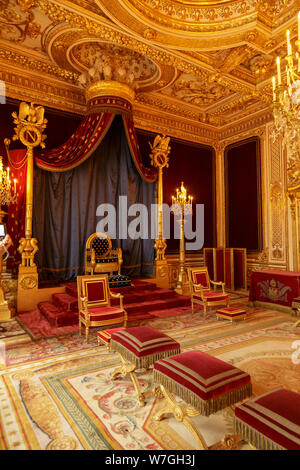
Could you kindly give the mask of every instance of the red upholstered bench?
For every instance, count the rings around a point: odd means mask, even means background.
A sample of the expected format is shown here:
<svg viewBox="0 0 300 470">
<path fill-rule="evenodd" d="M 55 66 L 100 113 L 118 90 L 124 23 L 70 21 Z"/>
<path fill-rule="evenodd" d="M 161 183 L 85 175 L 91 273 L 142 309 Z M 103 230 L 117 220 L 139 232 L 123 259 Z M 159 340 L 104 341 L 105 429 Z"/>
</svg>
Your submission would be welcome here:
<svg viewBox="0 0 300 470">
<path fill-rule="evenodd" d="M 111 337 L 110 350 L 120 353 L 122 362 L 122 366 L 117 368 L 112 375 L 112 380 L 119 375 L 129 375 L 132 380 L 141 406 L 145 405 L 144 396 L 140 389 L 139 382 L 135 374 L 135 370 L 142 368 L 148 369 L 156 360 L 176 354 L 180 353 L 180 344 L 167 335 L 153 328 L 146 326 L 141 326 L 123 329 L 122 331 L 114 332 Z"/>
<path fill-rule="evenodd" d="M 174 356 L 157 361 L 154 365 L 154 381 L 160 385 L 161 391 L 166 399 L 167 406 L 156 415 L 156 420 L 161 420 L 166 413 L 173 413 L 177 420 L 182 422 L 191 430 L 198 441 L 201 449 L 208 449 L 205 440 L 199 431 L 189 419 L 190 416 L 203 415 L 207 416 L 251 396 L 252 391 L 251 380 L 249 374 L 219 359 L 199 351 L 189 351 Z M 188 403 L 191 407 L 178 404 L 176 400 L 176 396 Z M 235 441 L 235 439 L 226 439 L 227 443 Z"/>
<path fill-rule="evenodd" d="M 227 307 L 228 308 L 218 309 L 216 312 L 217 319 L 221 318 L 226 319 L 232 322 L 236 320 L 245 319 L 246 317 L 246 310 L 241 308 Z"/>
<path fill-rule="evenodd" d="M 106 330 L 101 330 L 97 332 L 97 337 L 98 345 L 100 345 L 101 344 L 106 346 L 109 352 L 110 350 L 110 346 L 111 336 L 112 334 L 124 329 L 123 327 L 117 327 L 119 328 L 114 328 Z"/>
<path fill-rule="evenodd" d="M 235 408 L 235 430 L 243 439 L 247 441 L 256 448 L 262 450 L 300 450 L 300 394 L 283 388 L 279 388 L 272 391 L 249 400 Z"/>
</svg>

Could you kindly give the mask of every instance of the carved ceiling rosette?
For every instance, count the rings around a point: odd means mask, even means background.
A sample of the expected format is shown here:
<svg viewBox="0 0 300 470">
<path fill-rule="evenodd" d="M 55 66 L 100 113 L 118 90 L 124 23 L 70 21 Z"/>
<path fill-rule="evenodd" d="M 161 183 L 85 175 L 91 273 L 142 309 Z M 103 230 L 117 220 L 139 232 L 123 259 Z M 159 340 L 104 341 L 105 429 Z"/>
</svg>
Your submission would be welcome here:
<svg viewBox="0 0 300 470">
<path fill-rule="evenodd" d="M 96 81 L 113 81 L 126 84 L 137 93 L 152 91 L 159 89 L 169 84 L 174 78 L 176 74 L 175 68 L 167 64 L 159 63 L 139 51 L 120 45 L 120 34 L 111 34 L 110 40 L 103 40 L 95 35 L 89 34 L 85 31 L 78 29 L 73 29 L 65 25 L 60 27 L 49 35 L 45 41 L 47 51 L 52 60 L 63 69 L 72 71 L 77 77 L 77 82 L 81 87 Z"/>
<path fill-rule="evenodd" d="M 290 14 L 292 0 L 95 0 L 97 4 L 108 17 L 118 24 L 147 39 L 144 35 L 145 29 L 149 30 L 151 34 L 151 40 L 157 43 L 176 48 L 180 47 L 186 50 L 192 50 L 196 48 L 219 49 L 226 46 L 238 45 L 245 37 L 245 33 L 253 31 L 253 27 L 272 27 L 275 23 L 277 27 L 284 21 L 283 17 Z M 264 34 L 264 43 L 268 38 Z"/>
</svg>

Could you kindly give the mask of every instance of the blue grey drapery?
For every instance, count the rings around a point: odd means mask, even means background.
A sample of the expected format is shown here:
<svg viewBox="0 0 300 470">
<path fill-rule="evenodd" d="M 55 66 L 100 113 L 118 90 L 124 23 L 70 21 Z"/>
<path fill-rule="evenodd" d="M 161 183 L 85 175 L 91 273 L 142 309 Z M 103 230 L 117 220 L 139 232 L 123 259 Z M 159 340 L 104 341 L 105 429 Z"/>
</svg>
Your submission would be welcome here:
<svg viewBox="0 0 300 470">
<path fill-rule="evenodd" d="M 150 223 L 149 225 L 149 239 L 118 239 L 118 224 L 119 196 L 128 196 L 128 206 L 135 203 L 143 203 L 149 210 L 155 196 L 155 183 L 148 183 L 141 178 L 137 171 L 131 156 L 121 117 L 116 115 L 114 120 L 105 137 L 92 156 L 82 164 L 72 170 L 64 172 L 51 172 L 35 167 L 34 188 L 33 234 L 38 240 L 39 248 L 36 257 L 40 280 L 52 280 L 63 281 L 75 279 L 77 275 L 84 273 L 84 253 L 86 241 L 90 234 L 94 233 L 100 218 L 96 214 L 97 208 L 100 204 L 109 203 L 115 205 L 117 217 L 117 239 L 112 241 L 115 247 L 121 247 L 123 251 L 123 273 L 132 276 L 141 276 L 153 273 L 154 242 L 150 237 Z"/>
</svg>

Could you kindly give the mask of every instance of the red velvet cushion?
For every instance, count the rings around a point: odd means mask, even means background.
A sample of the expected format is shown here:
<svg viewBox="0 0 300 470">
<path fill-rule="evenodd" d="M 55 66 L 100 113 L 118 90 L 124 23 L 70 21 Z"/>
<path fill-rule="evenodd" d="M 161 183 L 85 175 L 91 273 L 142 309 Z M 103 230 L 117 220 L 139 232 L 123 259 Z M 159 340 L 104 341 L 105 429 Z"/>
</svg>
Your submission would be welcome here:
<svg viewBox="0 0 300 470">
<path fill-rule="evenodd" d="M 229 307 L 227 308 L 219 309 L 215 312 L 226 316 L 231 317 L 238 315 L 245 314 L 247 310 L 243 309 L 231 307 Z"/>
<path fill-rule="evenodd" d="M 90 321 L 97 321 L 113 319 L 120 318 L 122 317 L 123 311 L 118 308 L 110 307 L 100 307 L 96 308 L 88 309 Z M 84 312 L 80 312 L 80 317 L 85 318 Z"/>
<path fill-rule="evenodd" d="M 89 302 L 104 301 L 106 298 L 106 290 L 104 284 L 104 280 L 97 280 L 99 281 L 91 282 L 86 282 L 86 294 L 88 301 Z"/>
<path fill-rule="evenodd" d="M 279 388 L 241 404 L 235 408 L 235 414 L 236 418 L 246 424 L 278 445 L 287 450 L 300 450 L 300 394 L 283 388 Z"/>
<path fill-rule="evenodd" d="M 97 336 L 101 339 L 106 343 L 109 343 L 111 339 L 111 335 L 114 333 L 124 329 L 123 327 L 118 327 L 120 328 L 115 328 L 106 330 L 102 330 L 97 332 Z"/>
<path fill-rule="evenodd" d="M 226 294 L 211 292 L 203 292 L 203 298 L 207 298 L 210 301 L 219 301 L 228 299 L 228 295 Z M 195 299 L 202 300 L 202 297 L 199 295 L 193 295 L 194 300 Z"/>
<path fill-rule="evenodd" d="M 207 273 L 203 272 L 194 272 L 193 275 L 193 283 L 196 284 L 201 284 L 205 289 L 209 289 L 210 287 L 208 279 Z M 200 290 L 199 288 L 195 287 L 194 286 L 194 291 L 197 292 Z"/>
<path fill-rule="evenodd" d="M 186 388 L 198 396 L 203 400 L 208 400 L 224 394 L 250 383 L 250 376 L 245 372 L 225 362 L 207 354 L 197 351 L 188 351 L 171 357 L 166 359 L 162 359 L 154 363 L 154 369 L 166 376 L 175 382 Z"/>
<path fill-rule="evenodd" d="M 116 333 L 112 334 L 112 340 L 120 344 L 136 356 L 141 357 L 155 354 L 160 352 L 174 350 L 180 350 L 180 344 L 170 337 L 159 331 L 147 326 L 140 326 L 136 327 L 132 327 Z"/>
</svg>

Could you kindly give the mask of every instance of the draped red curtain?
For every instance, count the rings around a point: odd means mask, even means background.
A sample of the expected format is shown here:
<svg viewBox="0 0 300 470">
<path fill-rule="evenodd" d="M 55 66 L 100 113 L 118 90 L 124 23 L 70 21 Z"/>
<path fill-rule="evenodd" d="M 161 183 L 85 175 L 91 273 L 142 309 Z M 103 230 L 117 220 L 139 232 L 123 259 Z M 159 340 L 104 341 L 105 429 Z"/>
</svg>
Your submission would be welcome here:
<svg viewBox="0 0 300 470">
<path fill-rule="evenodd" d="M 19 239 L 24 236 L 25 224 L 25 209 L 26 189 L 27 167 L 27 159 L 26 155 L 27 151 L 26 149 L 19 149 L 9 151 L 8 160 L 11 171 L 11 175 L 12 179 L 17 179 L 17 199 L 16 203 L 9 206 L 7 218 L 7 230 L 11 237 L 13 244 L 9 249 L 10 256 L 7 261 L 7 268 L 12 270 L 13 275 L 17 273 L 17 268 L 20 261 L 21 257 L 17 250 L 18 249 Z"/>
<path fill-rule="evenodd" d="M 123 115 L 123 121 L 128 143 L 131 153 L 133 159 L 137 170 L 142 178 L 146 181 L 152 183 L 156 180 L 157 176 L 157 169 L 154 167 L 146 167 L 143 162 L 139 147 L 138 142 L 133 120 L 129 117 Z"/>
<path fill-rule="evenodd" d="M 84 162 L 94 151 L 101 142 L 109 128 L 114 116 L 112 113 L 94 113 L 85 117 L 77 129 L 65 143 L 58 148 L 42 152 L 36 153 L 35 160 L 36 165 L 44 170 L 60 172 L 69 170 Z"/>
</svg>

